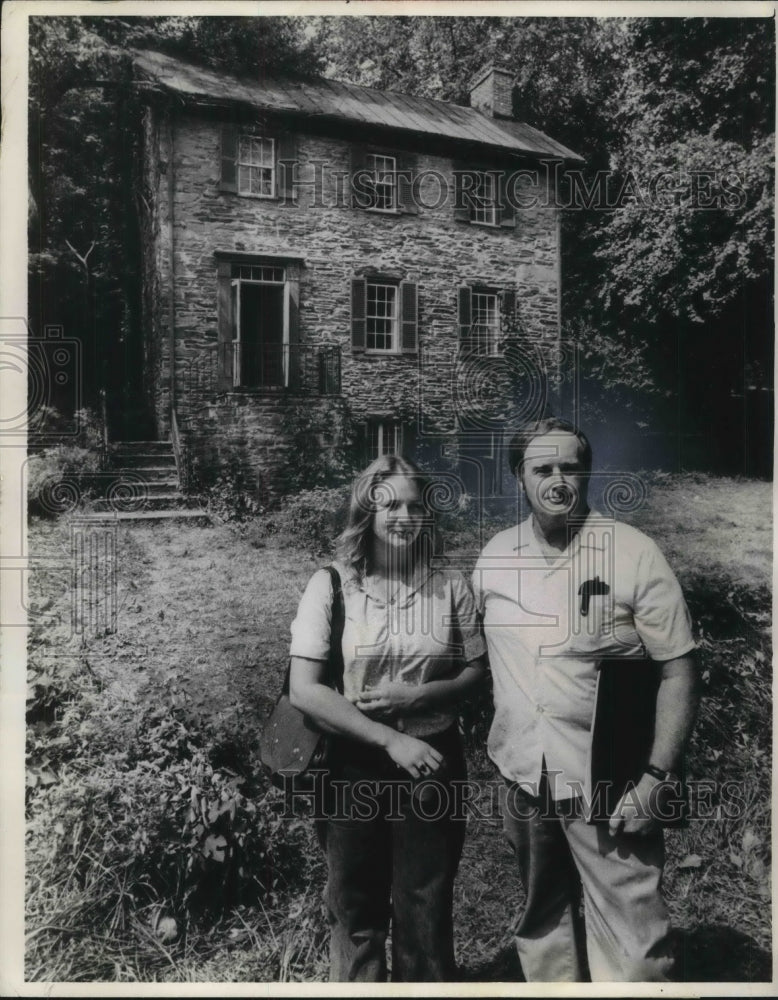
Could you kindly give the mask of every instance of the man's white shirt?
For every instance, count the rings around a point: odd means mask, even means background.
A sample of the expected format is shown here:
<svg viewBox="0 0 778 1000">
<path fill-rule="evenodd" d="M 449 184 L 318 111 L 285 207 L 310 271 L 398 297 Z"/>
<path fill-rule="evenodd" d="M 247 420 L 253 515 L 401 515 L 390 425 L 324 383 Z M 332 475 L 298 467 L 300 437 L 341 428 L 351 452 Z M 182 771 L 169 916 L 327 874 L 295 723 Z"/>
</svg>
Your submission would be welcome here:
<svg viewBox="0 0 778 1000">
<path fill-rule="evenodd" d="M 495 714 L 488 741 L 488 753 L 506 779 L 522 783 L 529 790 L 538 786 L 544 758 L 554 798 L 560 800 L 587 788 L 590 741 L 599 663 L 603 658 L 624 657 L 623 669 L 646 655 L 660 662 L 688 654 L 694 647 L 690 618 L 679 584 L 656 543 L 636 529 L 591 511 L 578 533 L 554 562 L 548 562 L 533 531 L 532 518 L 495 536 L 482 552 L 473 574 L 473 589 L 483 617 L 493 679 Z"/>
</svg>

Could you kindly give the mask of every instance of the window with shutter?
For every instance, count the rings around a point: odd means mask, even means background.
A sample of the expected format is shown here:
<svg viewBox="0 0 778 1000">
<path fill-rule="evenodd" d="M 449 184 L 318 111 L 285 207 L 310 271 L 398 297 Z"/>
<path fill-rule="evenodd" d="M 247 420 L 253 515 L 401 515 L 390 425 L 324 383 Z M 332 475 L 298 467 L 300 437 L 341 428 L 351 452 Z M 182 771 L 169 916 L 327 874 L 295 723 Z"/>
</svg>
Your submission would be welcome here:
<svg viewBox="0 0 778 1000">
<path fill-rule="evenodd" d="M 360 277 L 352 279 L 351 290 L 351 318 L 352 350 L 376 353 L 415 353 L 418 349 L 418 292 L 416 283 L 372 275 L 365 278 Z"/>
<path fill-rule="evenodd" d="M 454 215 L 455 220 L 497 227 L 515 228 L 515 211 L 509 196 L 511 172 L 468 167 L 461 163 L 454 163 L 455 194 Z"/>
<path fill-rule="evenodd" d="M 286 133 L 278 137 L 266 135 L 247 125 L 222 124 L 221 133 L 221 151 L 220 190 L 237 193 L 242 196 L 262 199 L 293 198 L 294 190 L 294 166 L 297 155 L 295 137 Z"/>
<path fill-rule="evenodd" d="M 515 305 L 515 291 L 501 289 L 461 286 L 458 291 L 458 318 L 460 350 L 466 353 L 473 353 L 486 356 L 495 356 L 500 354 L 503 318 L 513 312 Z"/>
<path fill-rule="evenodd" d="M 356 143 L 351 146 L 350 159 L 352 206 L 366 210 L 388 214 L 418 214 L 418 209 L 414 195 L 415 159 L 410 155 L 389 150 L 368 150 L 364 145 Z"/>
</svg>

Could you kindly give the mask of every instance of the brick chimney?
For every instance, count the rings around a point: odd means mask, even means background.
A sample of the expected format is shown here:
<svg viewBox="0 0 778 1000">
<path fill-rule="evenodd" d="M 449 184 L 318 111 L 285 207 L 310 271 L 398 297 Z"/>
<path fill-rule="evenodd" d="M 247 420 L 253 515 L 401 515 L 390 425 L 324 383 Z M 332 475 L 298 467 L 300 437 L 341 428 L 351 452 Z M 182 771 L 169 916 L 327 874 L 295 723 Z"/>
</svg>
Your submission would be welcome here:
<svg viewBox="0 0 778 1000">
<path fill-rule="evenodd" d="M 513 104 L 512 100 L 514 83 L 514 78 L 511 72 L 490 62 L 483 67 L 473 80 L 470 86 L 470 103 L 471 107 L 490 117 L 497 118 L 513 118 Z"/>
</svg>

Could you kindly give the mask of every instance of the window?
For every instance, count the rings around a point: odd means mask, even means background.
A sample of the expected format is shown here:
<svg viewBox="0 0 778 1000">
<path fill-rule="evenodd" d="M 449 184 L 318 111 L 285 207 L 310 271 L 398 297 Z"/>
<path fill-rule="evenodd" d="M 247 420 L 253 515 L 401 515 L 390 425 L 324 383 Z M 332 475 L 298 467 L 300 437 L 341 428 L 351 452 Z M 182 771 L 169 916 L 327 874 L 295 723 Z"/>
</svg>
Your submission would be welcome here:
<svg viewBox="0 0 778 1000">
<path fill-rule="evenodd" d="M 350 179 L 352 207 L 364 210 L 393 214 L 418 214 L 419 209 L 414 192 L 414 180 L 417 170 L 416 159 L 414 155 L 399 150 L 369 149 L 361 143 L 353 143 L 350 147 Z"/>
<path fill-rule="evenodd" d="M 463 285 L 458 289 L 458 318 L 460 347 L 462 351 L 481 355 L 496 356 L 500 354 L 500 344 L 503 321 L 512 314 L 516 303 L 515 291 L 511 289 L 480 288 Z"/>
<path fill-rule="evenodd" d="M 275 196 L 276 178 L 275 155 L 275 141 L 271 138 L 244 134 L 240 134 L 238 141 L 238 193 L 266 198 Z"/>
<path fill-rule="evenodd" d="M 367 426 L 366 455 L 366 461 L 372 461 L 385 455 L 402 454 L 403 442 L 402 428 L 400 422 L 389 420 L 380 420 L 378 421 L 370 421 Z"/>
<path fill-rule="evenodd" d="M 393 211 L 397 210 L 396 185 L 397 177 L 396 173 L 397 167 L 396 159 L 392 156 L 374 153 L 369 153 L 366 158 L 367 168 L 370 174 L 370 182 L 372 189 L 372 203 L 370 207 L 379 211 Z"/>
<path fill-rule="evenodd" d="M 490 292 L 477 292 L 473 291 L 472 298 L 471 347 L 476 353 L 489 355 L 497 353 L 500 330 L 500 311 L 498 294 Z"/>
<path fill-rule="evenodd" d="M 398 311 L 397 310 L 397 295 L 398 289 L 396 285 L 383 284 L 367 282 L 366 328 L 366 349 L 391 352 L 396 348 Z"/>
<path fill-rule="evenodd" d="M 217 272 L 218 350 L 217 357 L 219 390 L 248 389 L 273 392 L 297 387 L 299 380 L 299 302 L 300 264 L 296 258 L 272 259 L 253 254 L 216 250 Z"/>
<path fill-rule="evenodd" d="M 454 207 L 454 218 L 459 221 L 496 227 L 514 228 L 516 224 L 515 207 L 512 203 L 510 195 L 512 188 L 512 173 L 499 169 L 475 168 L 466 163 L 454 163 L 455 194 Z"/>
<path fill-rule="evenodd" d="M 297 153 L 295 135 L 280 132 L 274 136 L 266 135 L 258 126 L 229 124 L 224 123 L 221 128 L 221 164 L 219 186 L 220 190 L 254 198 L 293 200 L 295 195 L 294 180 Z"/>
<path fill-rule="evenodd" d="M 418 349 L 418 291 L 416 283 L 383 276 L 374 273 L 369 277 L 354 277 L 351 282 L 351 343 L 353 352 L 398 353 L 416 353 Z"/>
<path fill-rule="evenodd" d="M 473 188 L 470 212 L 471 221 L 491 225 L 496 225 L 498 221 L 497 215 L 498 211 L 495 175 L 487 172 L 479 171 L 474 176 L 475 183 Z"/>
</svg>

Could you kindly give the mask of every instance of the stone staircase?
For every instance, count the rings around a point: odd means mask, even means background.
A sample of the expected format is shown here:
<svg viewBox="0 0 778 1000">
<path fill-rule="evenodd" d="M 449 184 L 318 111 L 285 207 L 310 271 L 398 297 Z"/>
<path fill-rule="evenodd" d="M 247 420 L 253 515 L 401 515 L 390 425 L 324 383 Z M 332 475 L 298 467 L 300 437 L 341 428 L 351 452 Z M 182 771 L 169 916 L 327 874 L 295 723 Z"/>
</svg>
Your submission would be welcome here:
<svg viewBox="0 0 778 1000">
<path fill-rule="evenodd" d="M 111 448 L 111 462 L 110 481 L 103 497 L 93 501 L 93 517 L 101 519 L 111 518 L 124 521 L 183 520 L 211 523 L 207 513 L 181 491 L 172 443 L 156 441 L 128 441 L 114 443 Z"/>
</svg>

